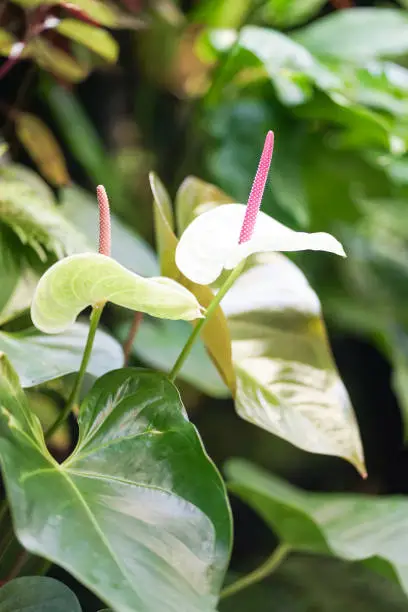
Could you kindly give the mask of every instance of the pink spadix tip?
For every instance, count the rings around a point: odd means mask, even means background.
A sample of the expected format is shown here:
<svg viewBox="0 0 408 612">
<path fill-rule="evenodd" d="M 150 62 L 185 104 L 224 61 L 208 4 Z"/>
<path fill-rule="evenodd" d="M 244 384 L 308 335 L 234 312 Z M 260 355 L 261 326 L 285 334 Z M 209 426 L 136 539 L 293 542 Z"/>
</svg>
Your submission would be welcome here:
<svg viewBox="0 0 408 612">
<path fill-rule="evenodd" d="M 263 150 L 256 174 L 247 203 L 246 211 L 239 238 L 239 245 L 251 239 L 254 230 L 257 217 L 261 204 L 270 166 L 272 158 L 274 143 L 274 133 L 270 130 L 266 136 Z"/>
<path fill-rule="evenodd" d="M 96 189 L 99 211 L 99 253 L 110 257 L 111 249 L 111 233 L 110 210 L 108 197 L 104 185 L 99 185 Z"/>
</svg>

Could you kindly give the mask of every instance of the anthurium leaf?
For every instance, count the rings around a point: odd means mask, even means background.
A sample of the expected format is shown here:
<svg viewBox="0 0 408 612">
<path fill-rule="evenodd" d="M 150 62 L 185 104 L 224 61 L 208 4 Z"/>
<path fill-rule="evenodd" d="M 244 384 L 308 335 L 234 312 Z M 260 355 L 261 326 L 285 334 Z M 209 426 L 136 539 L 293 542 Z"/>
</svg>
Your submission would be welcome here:
<svg viewBox="0 0 408 612">
<path fill-rule="evenodd" d="M 173 321 L 149 319 L 144 317 L 138 330 L 131 352 L 144 363 L 164 372 L 170 372 L 191 332 L 191 327 L 183 321 Z M 198 340 L 194 345 L 185 363 L 180 372 L 179 377 L 210 396 L 223 398 L 229 396 L 229 390 L 223 382 L 220 375 L 210 359 L 202 342 Z M 120 327 L 119 336 L 125 340 L 129 327 Z"/>
<path fill-rule="evenodd" d="M 151 172 L 150 181 L 154 199 L 154 208 L 155 230 L 162 273 L 178 281 L 190 290 L 197 298 L 200 304 L 206 308 L 211 302 L 214 296 L 210 288 L 201 286 L 192 282 L 180 273 L 175 262 L 175 256 L 178 240 L 174 232 L 174 222 L 170 199 L 160 180 L 155 174 Z M 234 394 L 235 388 L 235 378 L 231 358 L 231 343 L 226 318 L 219 306 L 207 323 L 202 333 L 202 338 L 214 362 L 224 381 Z"/>
<path fill-rule="evenodd" d="M 45 198 L 31 183 L 26 181 L 22 182 L 19 178 L 7 178 L 0 173 L 0 222 L 10 227 L 23 244 L 30 246 L 42 260 L 47 260 L 47 251 L 53 253 L 59 258 L 65 255 L 86 250 L 87 244 L 85 239 L 80 232 L 65 219 L 63 215 L 53 202 Z"/>
<path fill-rule="evenodd" d="M 338 373 L 329 348 L 318 298 L 297 266 L 280 254 L 265 254 L 253 259 L 222 301 L 222 307 L 228 319 L 232 340 L 233 361 L 237 379 L 236 408 L 240 416 L 307 451 L 343 457 L 355 465 L 361 473 L 365 473 L 363 454 L 358 427 L 349 397 Z"/>
<path fill-rule="evenodd" d="M 228 560 L 231 538 L 230 513 L 223 483 L 217 471 L 206 455 L 195 428 L 188 421 L 177 390 L 164 376 L 137 369 L 124 369 L 111 372 L 98 380 L 80 408 L 78 446 L 69 459 L 59 466 L 47 451 L 37 421 L 29 411 L 23 394 L 19 389 L 16 375 L 3 356 L 0 380 L 0 455 L 18 538 L 27 549 L 59 564 L 99 596 L 107 605 L 124 612 L 154 612 L 158 610 L 211 612 L 214 608 Z M 71 546 L 72 541 L 87 543 L 84 547 Z"/>
<path fill-rule="evenodd" d="M 357 8 L 339 11 L 333 13 L 296 32 L 295 39 L 318 56 L 331 56 L 356 62 L 356 63 L 386 56 L 397 56 L 404 55 L 408 50 L 408 16 L 404 11 L 390 8 Z"/>
<path fill-rule="evenodd" d="M 56 186 L 67 185 L 70 181 L 63 154 L 54 136 L 49 128 L 44 124 L 42 120 L 30 113 L 19 113 L 16 117 L 15 121 L 17 134 L 22 143 L 39 168 L 42 173 L 50 182 Z"/>
<path fill-rule="evenodd" d="M 111 256 L 122 265 L 135 272 L 144 276 L 155 276 L 159 274 L 159 266 L 153 249 L 138 235 L 123 223 L 111 212 L 111 227 L 112 245 Z M 70 186 L 63 190 L 61 196 L 62 211 L 69 220 L 85 233 L 90 245 L 97 251 L 98 208 L 95 196 L 76 186 Z"/>
<path fill-rule="evenodd" d="M 408 593 L 408 565 L 407 518 L 408 502 L 403 496 L 392 496 L 377 498 L 370 496 L 343 494 L 321 494 L 307 493 L 290 485 L 276 477 L 247 462 L 240 460 L 229 461 L 226 469 L 229 479 L 230 490 L 253 508 L 279 536 L 285 542 L 293 549 L 318 553 L 330 553 L 335 556 L 352 561 L 365 561 L 370 568 L 398 579 L 406 593 Z"/>
<path fill-rule="evenodd" d="M 118 55 L 118 45 L 112 36 L 106 31 L 98 27 L 73 19 L 63 19 L 56 28 L 59 33 L 87 47 L 105 59 L 110 62 L 116 62 Z"/>
<path fill-rule="evenodd" d="M 66 330 L 86 307 L 110 301 L 120 306 L 161 318 L 191 320 L 202 317 L 202 308 L 193 295 L 184 287 L 171 279 L 163 277 L 144 278 L 126 269 L 113 259 L 98 253 L 83 253 L 65 258 L 52 266 L 41 278 L 34 295 L 31 307 L 31 316 L 35 326 L 46 333 L 58 333 Z"/>
<path fill-rule="evenodd" d="M 175 205 L 178 235 L 180 236 L 195 217 L 221 204 L 233 203 L 233 199 L 217 187 L 194 176 L 188 176 L 182 183 L 177 191 Z"/>
<path fill-rule="evenodd" d="M 286 610 L 290 612 L 343 612 L 348 609 L 353 612 L 383 612 L 387 610 L 394 612 L 405 612 L 407 607 L 407 598 L 398 584 L 373 572 L 363 565 L 314 554 L 294 553 L 267 579 L 223 600 L 220 606 L 220 612 L 246 612 L 251 609 L 261 612 L 270 612 L 272 600 L 277 610 Z"/>
<path fill-rule="evenodd" d="M 11 333 L 0 331 L 0 353 L 5 353 L 19 376 L 21 387 L 31 387 L 67 374 L 78 371 L 87 337 L 89 328 L 87 324 L 81 323 L 76 323 L 68 330 L 61 334 L 53 336 L 42 334 L 33 328 L 25 331 Z M 111 370 L 121 367 L 123 363 L 123 354 L 121 346 L 113 338 L 99 329 L 96 334 L 92 354 L 87 371 L 94 376 L 98 377 Z"/>
<path fill-rule="evenodd" d="M 14 579 L 3 586 L 0 590 L 0 612 L 81 612 L 81 608 L 75 595 L 68 587 L 54 579 L 47 577 L 36 576 L 32 577 L 22 577 Z"/>
</svg>

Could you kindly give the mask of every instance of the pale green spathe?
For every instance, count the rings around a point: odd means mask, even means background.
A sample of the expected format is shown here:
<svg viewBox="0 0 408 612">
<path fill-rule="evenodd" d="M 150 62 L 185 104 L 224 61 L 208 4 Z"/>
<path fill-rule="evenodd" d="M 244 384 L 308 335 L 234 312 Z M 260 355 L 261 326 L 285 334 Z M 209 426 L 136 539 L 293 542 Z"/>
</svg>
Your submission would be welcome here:
<svg viewBox="0 0 408 612">
<path fill-rule="evenodd" d="M 36 289 L 31 306 L 32 321 L 37 328 L 46 333 L 61 333 L 73 324 L 79 313 L 88 306 L 110 301 L 120 306 L 161 318 L 192 320 L 202 317 L 202 308 L 192 293 L 173 280 L 162 277 L 144 278 L 131 272 L 109 257 L 95 253 L 84 253 L 68 257 L 56 263 L 42 276 Z"/>
<path fill-rule="evenodd" d="M 205 285 L 214 282 L 224 269 L 234 269 L 240 261 L 252 254 L 263 252 L 313 250 L 330 252 L 342 256 L 346 255 L 340 242 L 328 233 L 313 233 L 297 232 L 289 228 L 262 212 L 258 213 L 257 220 L 252 238 L 243 244 L 238 244 L 240 231 L 242 226 L 246 210 L 246 206 L 242 204 L 226 204 L 211 210 L 194 219 L 184 232 L 177 247 L 176 256 L 176 263 L 181 272 L 188 278 L 196 283 Z"/>
</svg>

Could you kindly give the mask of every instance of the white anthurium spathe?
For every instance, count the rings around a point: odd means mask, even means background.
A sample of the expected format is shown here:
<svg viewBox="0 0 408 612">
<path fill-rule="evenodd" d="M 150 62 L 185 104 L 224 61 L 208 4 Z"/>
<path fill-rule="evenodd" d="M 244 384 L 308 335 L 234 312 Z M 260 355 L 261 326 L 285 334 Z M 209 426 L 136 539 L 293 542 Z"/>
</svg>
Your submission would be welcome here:
<svg viewBox="0 0 408 612">
<path fill-rule="evenodd" d="M 309 250 L 324 251 L 346 257 L 342 244 L 331 235 L 323 232 L 314 233 L 296 232 L 261 211 L 257 212 L 256 222 L 251 238 L 239 244 L 239 239 L 247 212 L 247 206 L 242 204 L 225 204 L 204 213 L 192 221 L 181 236 L 176 253 L 176 263 L 181 272 L 193 282 L 204 285 L 214 283 L 224 269 L 231 270 L 250 255 L 265 252 L 283 252 Z"/>
</svg>

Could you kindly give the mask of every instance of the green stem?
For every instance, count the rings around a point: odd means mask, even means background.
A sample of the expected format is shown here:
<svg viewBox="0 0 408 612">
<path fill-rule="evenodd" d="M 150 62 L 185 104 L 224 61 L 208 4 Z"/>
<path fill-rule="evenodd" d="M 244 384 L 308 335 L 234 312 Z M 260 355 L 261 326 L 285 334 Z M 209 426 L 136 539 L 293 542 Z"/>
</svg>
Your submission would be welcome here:
<svg viewBox="0 0 408 612">
<path fill-rule="evenodd" d="M 288 555 L 290 552 L 290 547 L 284 544 L 280 544 L 274 551 L 270 557 L 260 566 L 250 573 L 244 576 L 225 588 L 221 593 L 220 598 L 225 598 L 235 594 L 248 587 L 262 580 L 274 572 L 280 565 Z"/>
<path fill-rule="evenodd" d="M 193 330 L 180 354 L 169 375 L 170 381 L 174 381 L 191 351 L 193 345 L 196 340 L 202 331 L 206 323 L 211 317 L 220 303 L 222 299 L 242 272 L 245 265 L 245 260 L 243 260 L 230 274 L 207 308 L 206 316 L 197 323 Z"/>
<path fill-rule="evenodd" d="M 87 339 L 79 371 L 72 390 L 64 410 L 60 412 L 59 416 L 46 433 L 45 438 L 49 439 L 67 418 L 78 401 L 79 394 L 91 354 L 96 332 L 104 306 L 104 304 L 98 304 L 93 307 L 90 319 L 90 325 Z"/>
</svg>

